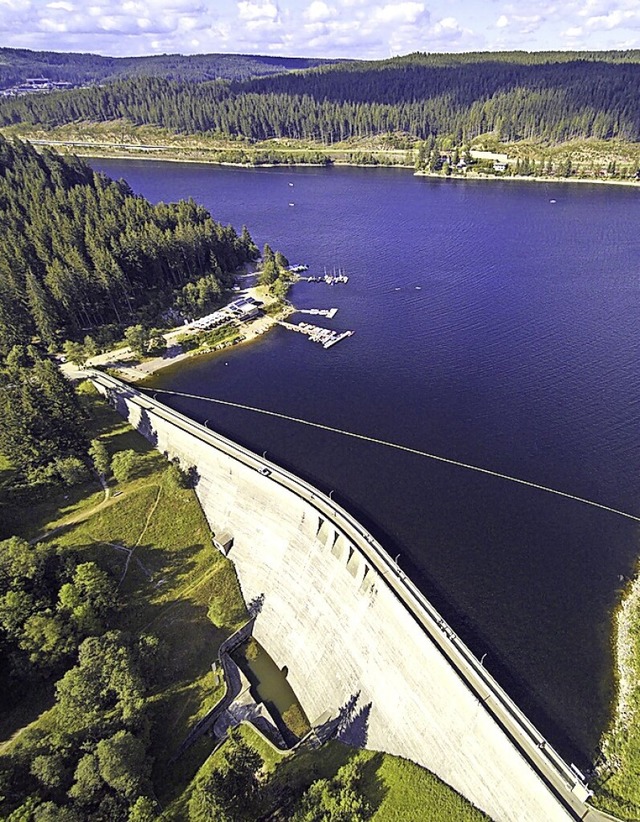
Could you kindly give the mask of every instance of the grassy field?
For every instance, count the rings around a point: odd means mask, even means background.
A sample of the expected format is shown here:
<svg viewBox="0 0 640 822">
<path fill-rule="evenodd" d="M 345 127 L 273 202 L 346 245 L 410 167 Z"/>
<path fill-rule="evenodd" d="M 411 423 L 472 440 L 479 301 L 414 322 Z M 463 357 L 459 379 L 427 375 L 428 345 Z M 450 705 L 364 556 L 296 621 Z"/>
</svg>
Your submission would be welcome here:
<svg viewBox="0 0 640 822">
<path fill-rule="evenodd" d="M 276 769 L 275 776 L 283 786 L 302 788 L 308 784 L 309 773 L 314 774 L 313 779 L 327 779 L 335 776 L 339 768 L 355 756 L 361 756 L 364 762 L 362 790 L 373 810 L 372 819 L 378 822 L 414 822 L 418 819 L 442 822 L 476 822 L 489 818 L 431 773 L 404 759 L 370 751 L 360 752 L 332 740 L 319 751 L 307 752 L 298 757 L 285 760 Z"/>
<path fill-rule="evenodd" d="M 44 532 L 60 526 L 87 510 L 93 509 L 105 496 L 96 478 L 83 485 L 72 488 L 50 488 L 45 495 L 34 494 L 31 489 L 13 489 L 14 472 L 4 457 L 0 457 L 0 540 L 15 534 L 31 540 Z"/>
<path fill-rule="evenodd" d="M 137 634 L 148 632 L 157 635 L 168 649 L 165 677 L 150 697 L 153 709 L 154 782 L 164 820 L 188 820 L 188 803 L 195 782 L 217 765 L 220 756 L 209 737 L 203 737 L 175 762 L 170 761 L 195 722 L 222 696 L 222 686 L 215 686 L 211 666 L 221 642 L 248 618 L 233 565 L 214 548 L 209 528 L 193 490 L 174 487 L 166 459 L 156 452 L 105 403 L 88 383 L 79 389 L 90 414 L 90 437 L 101 436 L 111 454 L 131 448 L 140 456 L 134 477 L 123 483 L 112 482 L 108 499 L 98 483 L 90 482 L 71 493 L 57 490 L 39 494 L 36 504 L 28 493 L 8 494 L 12 471 L 7 462 L 0 463 L 0 496 L 6 531 L 30 539 L 57 529 L 46 538 L 106 567 L 118 582 L 118 606 L 107 627 Z M 486 818 L 429 772 L 407 761 L 370 752 L 359 752 L 335 742 L 294 757 L 276 752 L 257 732 L 246 726 L 242 733 L 260 753 L 277 791 L 301 793 L 316 779 L 333 777 L 340 766 L 357 754 L 365 758 L 363 789 L 378 820 L 414 820 L 418 818 L 467 822 Z M 22 694 L 22 699 L 0 718 L 0 742 L 3 754 L 32 743 L 32 739 L 54 727 L 54 683 L 44 683 Z"/>
<path fill-rule="evenodd" d="M 434 775 L 405 759 L 370 751 L 359 751 L 335 741 L 328 742 L 318 751 L 306 751 L 294 757 L 275 752 L 250 725 L 242 725 L 241 729 L 244 740 L 259 752 L 264 761 L 263 770 L 271 790 L 271 796 L 294 797 L 301 795 L 314 780 L 334 778 L 340 767 L 355 758 L 361 758 L 363 765 L 361 789 L 369 803 L 372 813 L 370 818 L 376 822 L 478 822 L 490 819 Z M 164 818 L 170 822 L 177 822 L 184 819 L 190 793 L 197 780 L 205 778 L 214 767 L 219 767 L 224 753 L 224 746 L 216 751 L 201 768 L 189 791 L 164 813 Z M 270 811 L 266 803 L 263 812 Z"/>
</svg>

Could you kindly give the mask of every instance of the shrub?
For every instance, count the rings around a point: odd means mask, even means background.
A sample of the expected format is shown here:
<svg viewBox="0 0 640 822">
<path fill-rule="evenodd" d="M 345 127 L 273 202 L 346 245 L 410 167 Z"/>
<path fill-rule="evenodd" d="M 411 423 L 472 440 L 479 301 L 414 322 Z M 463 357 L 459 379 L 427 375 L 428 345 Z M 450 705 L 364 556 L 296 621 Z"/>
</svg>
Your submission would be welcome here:
<svg viewBox="0 0 640 822">
<path fill-rule="evenodd" d="M 113 457 L 111 461 L 111 469 L 115 478 L 119 482 L 124 482 L 130 479 L 134 476 L 141 465 L 141 458 L 133 449 L 117 452 Z"/>
<path fill-rule="evenodd" d="M 93 439 L 90 446 L 89 455 L 93 462 L 95 468 L 98 473 L 106 477 L 110 470 L 110 464 L 111 462 L 108 451 L 103 441 L 99 439 Z"/>
<path fill-rule="evenodd" d="M 188 488 L 190 485 L 190 477 L 188 472 L 183 470 L 175 461 L 167 467 L 166 474 L 167 482 L 170 488 L 174 490 L 178 490 Z"/>
<path fill-rule="evenodd" d="M 77 457 L 73 456 L 68 457 L 56 460 L 55 465 L 55 470 L 64 484 L 68 486 L 73 486 L 81 484 L 87 480 L 89 476 L 89 472 L 85 463 Z"/>
</svg>

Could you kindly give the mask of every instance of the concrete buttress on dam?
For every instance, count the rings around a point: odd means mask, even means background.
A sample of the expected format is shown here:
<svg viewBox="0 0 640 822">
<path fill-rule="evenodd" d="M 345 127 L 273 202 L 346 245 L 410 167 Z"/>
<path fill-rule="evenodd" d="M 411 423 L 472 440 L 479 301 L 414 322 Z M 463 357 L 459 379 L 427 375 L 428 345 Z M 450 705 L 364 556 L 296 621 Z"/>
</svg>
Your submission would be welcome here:
<svg viewBox="0 0 640 822">
<path fill-rule="evenodd" d="M 406 757 L 431 770 L 495 820 L 530 822 L 596 818 L 597 812 L 586 803 L 588 793 L 582 783 L 538 733 L 377 542 L 353 517 L 312 486 L 108 375 L 90 371 L 90 379 L 120 413 L 163 452 L 197 471 L 196 491 L 214 535 L 226 532 L 232 539 L 228 555 L 235 565 L 245 601 L 261 603 L 253 633 L 280 668 L 287 668 L 289 681 L 311 721 L 327 712 L 343 714 L 345 740 L 361 746 Z"/>
</svg>

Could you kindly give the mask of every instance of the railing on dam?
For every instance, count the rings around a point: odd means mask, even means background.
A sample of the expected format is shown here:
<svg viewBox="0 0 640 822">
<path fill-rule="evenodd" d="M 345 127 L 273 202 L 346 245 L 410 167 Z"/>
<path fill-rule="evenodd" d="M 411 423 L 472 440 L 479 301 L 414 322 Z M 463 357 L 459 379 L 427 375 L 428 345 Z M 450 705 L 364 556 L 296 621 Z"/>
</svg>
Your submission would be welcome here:
<svg viewBox="0 0 640 822">
<path fill-rule="evenodd" d="M 376 540 L 351 514 L 309 483 L 163 404 L 112 376 L 88 368 L 86 373 L 98 389 L 109 395 L 118 395 L 224 453 L 254 470 L 266 469 L 270 480 L 300 497 L 349 539 L 379 576 L 379 583 L 389 587 L 448 660 L 454 669 L 506 733 L 537 773 L 552 789 L 570 812 L 580 819 L 593 820 L 605 817 L 586 802 L 591 794 L 582 776 L 574 766 L 568 764 L 534 726 L 422 593 L 404 573 Z"/>
</svg>

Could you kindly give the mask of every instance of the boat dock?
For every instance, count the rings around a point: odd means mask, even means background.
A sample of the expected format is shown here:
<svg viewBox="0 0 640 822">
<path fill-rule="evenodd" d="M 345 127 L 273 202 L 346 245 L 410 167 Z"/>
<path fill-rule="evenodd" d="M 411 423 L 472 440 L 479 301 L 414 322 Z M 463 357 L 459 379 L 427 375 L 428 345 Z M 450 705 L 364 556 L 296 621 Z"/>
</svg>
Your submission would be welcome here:
<svg viewBox="0 0 640 822">
<path fill-rule="evenodd" d="M 349 278 L 340 267 L 338 270 L 334 268 L 332 273 L 328 273 L 325 267 L 323 276 L 301 276 L 301 273 L 308 270 L 309 266 L 304 264 L 298 264 L 288 266 L 288 272 L 292 275 L 291 279 L 295 282 L 310 282 L 325 283 L 330 285 L 339 284 L 346 284 Z"/>
<path fill-rule="evenodd" d="M 337 332 L 330 329 L 320 327 L 307 323 L 302 323 L 295 324 L 280 320 L 277 324 L 289 330 L 304 334 L 312 341 L 320 344 L 327 349 L 349 336 L 353 335 L 354 331 Z"/>
<path fill-rule="evenodd" d="M 340 334 L 339 334 L 329 341 L 325 343 L 323 347 L 327 349 L 334 345 L 341 340 L 351 336 L 355 333 L 351 330 L 348 330 Z"/>
<path fill-rule="evenodd" d="M 296 309 L 297 313 L 323 316 L 332 319 L 336 314 L 338 310 L 337 308 L 333 308 L 329 309 Z"/>
<path fill-rule="evenodd" d="M 341 273 L 337 274 L 325 274 L 322 276 L 312 276 L 306 277 L 296 276 L 295 281 L 302 281 L 318 283 L 325 283 L 331 285 L 342 283 L 347 283 L 349 279 L 347 275 Z"/>
</svg>

